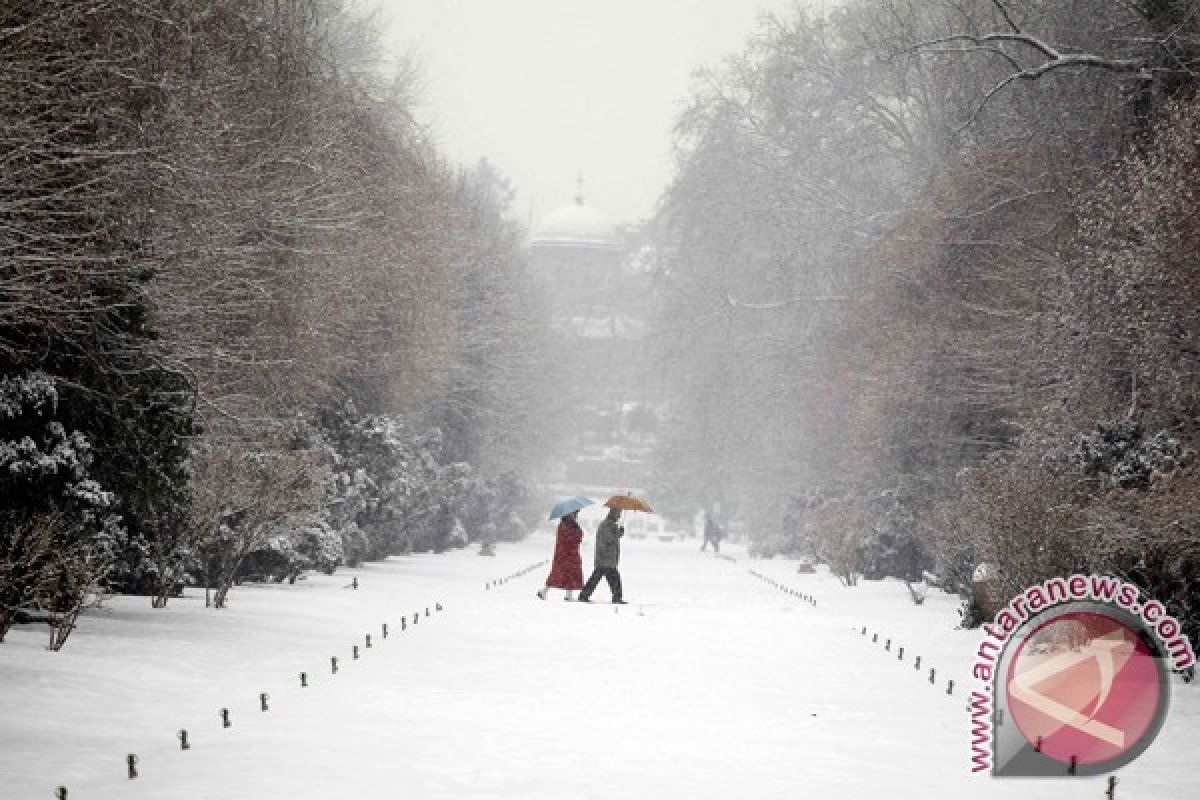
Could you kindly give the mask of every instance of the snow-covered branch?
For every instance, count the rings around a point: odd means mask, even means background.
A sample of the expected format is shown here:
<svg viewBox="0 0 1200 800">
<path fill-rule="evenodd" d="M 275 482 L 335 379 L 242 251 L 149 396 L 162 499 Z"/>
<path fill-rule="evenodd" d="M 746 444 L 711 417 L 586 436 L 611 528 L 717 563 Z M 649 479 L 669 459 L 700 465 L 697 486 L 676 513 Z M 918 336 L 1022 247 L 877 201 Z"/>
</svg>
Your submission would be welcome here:
<svg viewBox="0 0 1200 800">
<path fill-rule="evenodd" d="M 1154 71 L 1146 57 L 1129 58 L 1104 56 L 1093 53 L 1081 52 L 1053 44 L 1022 29 L 1002 2 L 993 0 L 1010 30 L 980 34 L 960 33 L 927 40 L 915 45 L 913 52 L 920 54 L 989 55 L 1004 60 L 1010 72 L 986 91 L 973 111 L 959 128 L 960 131 L 970 127 L 995 97 L 1016 81 L 1035 81 L 1051 73 L 1066 69 L 1100 70 L 1115 73 L 1136 75 L 1139 80 L 1145 81 L 1153 79 Z M 1035 56 L 1037 63 L 1028 64 L 1028 56 Z"/>
</svg>

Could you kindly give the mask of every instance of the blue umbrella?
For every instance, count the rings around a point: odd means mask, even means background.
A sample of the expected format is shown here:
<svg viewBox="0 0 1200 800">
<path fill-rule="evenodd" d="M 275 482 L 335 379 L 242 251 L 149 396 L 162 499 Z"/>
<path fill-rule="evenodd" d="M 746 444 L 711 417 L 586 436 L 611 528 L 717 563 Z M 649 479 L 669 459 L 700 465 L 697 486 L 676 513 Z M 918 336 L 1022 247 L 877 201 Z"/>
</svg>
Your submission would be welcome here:
<svg viewBox="0 0 1200 800">
<path fill-rule="evenodd" d="M 581 495 L 577 495 L 568 499 L 558 502 L 552 509 L 549 516 L 550 520 L 557 519 L 577 511 L 586 506 L 594 504 L 594 501 L 587 497 Z"/>
</svg>

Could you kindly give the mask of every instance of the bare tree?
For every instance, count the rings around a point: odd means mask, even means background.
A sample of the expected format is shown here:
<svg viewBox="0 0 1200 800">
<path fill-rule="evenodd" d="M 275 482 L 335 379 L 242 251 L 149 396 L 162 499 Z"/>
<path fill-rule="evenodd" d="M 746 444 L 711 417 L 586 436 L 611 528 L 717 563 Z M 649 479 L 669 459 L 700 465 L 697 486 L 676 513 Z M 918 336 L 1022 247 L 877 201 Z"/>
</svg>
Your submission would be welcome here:
<svg viewBox="0 0 1200 800">
<path fill-rule="evenodd" d="M 289 523 L 316 509 L 324 496 L 324 474 L 312 452 L 289 449 L 272 440 L 225 439 L 210 442 L 197 452 L 194 462 L 194 501 L 190 513 L 190 524 L 195 532 L 204 570 L 206 586 L 215 590 L 211 603 L 215 608 L 224 608 L 229 592 L 237 580 L 241 566 L 251 553 L 264 548 L 273 535 L 290 535 Z"/>
<path fill-rule="evenodd" d="M 55 515 L 37 515 L 6 521 L 6 534 L 0 537 L 0 607 L 0 642 L 15 622 L 19 613 L 42 595 L 50 580 L 50 565 L 61 532 L 65 526 L 64 521 Z"/>
</svg>

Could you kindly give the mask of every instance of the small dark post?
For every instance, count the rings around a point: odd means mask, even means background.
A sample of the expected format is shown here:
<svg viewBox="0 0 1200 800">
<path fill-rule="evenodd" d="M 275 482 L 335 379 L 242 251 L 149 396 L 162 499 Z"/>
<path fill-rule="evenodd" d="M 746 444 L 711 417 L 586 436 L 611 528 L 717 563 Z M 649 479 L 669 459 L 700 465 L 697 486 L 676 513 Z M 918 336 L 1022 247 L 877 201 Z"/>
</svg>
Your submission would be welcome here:
<svg viewBox="0 0 1200 800">
<path fill-rule="evenodd" d="M 491 586 L 490 587 L 490 582 L 489 582 L 485 584 L 485 590 L 490 590 Z"/>
<path fill-rule="evenodd" d="M 929 677 L 929 682 L 934 685 L 935 682 L 935 668 L 930 668 Z"/>
<path fill-rule="evenodd" d="M 418 623 L 419 621 L 419 612 L 415 613 L 414 612 L 413 621 L 414 625 Z"/>
<path fill-rule="evenodd" d="M 357 576 L 354 576 L 352 580 L 352 587 L 355 591 L 359 588 L 359 584 Z"/>
<path fill-rule="evenodd" d="M 439 612 L 443 611 L 444 609 L 441 603 L 440 602 L 435 605 L 435 610 Z"/>
<path fill-rule="evenodd" d="M 1115 790 L 1118 780 L 1115 775 L 1110 775 L 1108 778 L 1106 793 L 1106 797 L 1112 800 L 1115 798 Z"/>
<path fill-rule="evenodd" d="M 261 711 L 266 713 L 269 709 L 268 701 L 269 699 L 269 693 L 263 692 L 259 695 Z"/>
<path fill-rule="evenodd" d="M 946 693 L 949 695 L 953 695 L 954 681 L 949 679 Z"/>
<path fill-rule="evenodd" d="M 861 633 L 861 635 L 865 636 L 867 632 L 867 627 L 865 626 L 863 626 Z"/>
<path fill-rule="evenodd" d="M 913 667 L 917 670 L 920 670 L 921 666 L 921 656 L 918 655 L 915 660 L 915 667 Z"/>
<path fill-rule="evenodd" d="M 138 760 L 136 754 L 128 754 L 127 757 L 128 779 L 132 780 L 138 777 L 136 766 Z"/>
<path fill-rule="evenodd" d="M 387 623 L 383 623 L 381 627 L 382 627 L 382 637 L 386 639 L 389 634 L 388 627 Z"/>
<path fill-rule="evenodd" d="M 371 634 L 365 634 L 365 648 L 372 648 L 371 638 Z"/>
<path fill-rule="evenodd" d="M 1077 755 L 1072 755 L 1070 759 L 1070 763 L 1068 767 L 1068 775 L 1077 775 Z"/>
<path fill-rule="evenodd" d="M 1043 737 L 1038 736 L 1035 743 L 1034 750 L 1039 753 L 1042 751 Z"/>
<path fill-rule="evenodd" d="M 331 657 L 331 666 L 332 674 L 336 674 L 338 671 L 338 662 L 337 657 Z"/>
<path fill-rule="evenodd" d="M 872 636 L 872 643 L 877 643 L 878 639 L 878 633 L 874 633 Z"/>
<path fill-rule="evenodd" d="M 904 656 L 904 652 L 905 648 L 902 646 L 898 648 L 898 660 L 903 660 Z"/>
<path fill-rule="evenodd" d="M 354 645 L 352 649 L 353 659 L 357 660 L 359 657 L 359 649 L 357 645 Z"/>
<path fill-rule="evenodd" d="M 401 627 L 402 631 L 407 629 L 407 618 L 401 618 Z"/>
<path fill-rule="evenodd" d="M 885 647 L 885 651 L 889 651 L 890 653 L 891 644 L 891 640 L 890 638 L 886 640 Z"/>
<path fill-rule="evenodd" d="M 426 607 L 425 612 L 425 616 L 428 617 L 430 616 L 430 611 L 429 607 Z"/>
<path fill-rule="evenodd" d="M 178 734 L 178 737 L 180 741 L 181 750 L 186 750 L 190 749 L 190 743 L 188 737 L 188 733 L 186 729 L 181 729 Z"/>
<path fill-rule="evenodd" d="M 300 684 L 302 688 L 308 688 L 307 676 L 306 672 L 300 672 Z"/>
<path fill-rule="evenodd" d="M 231 727 L 230 713 L 227 708 L 222 708 L 220 713 L 222 720 L 223 727 L 227 728 Z"/>
<path fill-rule="evenodd" d="M 66 787 L 61 786 L 56 789 L 56 800 L 68 800 L 68 791 Z"/>
</svg>

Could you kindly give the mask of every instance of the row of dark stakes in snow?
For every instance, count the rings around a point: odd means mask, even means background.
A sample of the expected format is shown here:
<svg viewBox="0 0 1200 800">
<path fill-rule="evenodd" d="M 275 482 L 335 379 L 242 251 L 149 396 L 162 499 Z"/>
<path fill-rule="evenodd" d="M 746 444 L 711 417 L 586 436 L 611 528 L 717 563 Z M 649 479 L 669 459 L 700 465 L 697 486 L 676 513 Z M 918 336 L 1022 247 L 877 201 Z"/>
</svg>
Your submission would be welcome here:
<svg viewBox="0 0 1200 800">
<path fill-rule="evenodd" d="M 363 645 L 356 644 L 351 647 L 351 660 L 359 660 L 363 650 L 373 648 L 373 634 L 364 634 Z M 126 757 L 127 777 L 131 780 L 138 778 L 138 755 L 130 753 Z M 177 735 L 181 750 L 190 750 L 189 732 L 183 728 Z M 223 707 L 219 712 L 222 728 L 229 728 L 233 725 L 229 709 Z M 259 695 L 260 712 L 269 712 L 270 694 L 262 691 Z M 387 639 L 393 630 L 388 623 L 380 623 L 380 639 Z M 339 670 L 339 656 L 330 656 L 330 674 L 336 675 Z M 301 688 L 309 688 L 309 672 L 300 672 L 298 676 Z M 55 794 L 57 800 L 68 800 L 68 789 L 64 786 L 59 786 Z M 399 618 L 400 631 L 407 630 L 410 624 L 409 616 Z M 411 615 L 411 625 L 416 626 L 423 615 L 418 611 Z M 433 611 L 440 612 L 445 609 L 440 602 L 434 605 Z M 423 616 L 428 617 L 432 616 L 431 607 L 425 607 Z M 358 580 L 355 576 L 353 583 L 346 588 L 358 589 Z"/>
<path fill-rule="evenodd" d="M 812 596 L 788 586 L 770 577 L 757 572 L 753 570 L 749 570 L 749 574 L 763 581 L 774 588 L 782 592 L 798 599 L 811 606 L 816 607 L 817 603 L 816 598 Z"/>
<path fill-rule="evenodd" d="M 929 667 L 928 683 L 936 686 L 937 680 L 936 668 Z M 949 678 L 946 683 L 946 695 L 954 695 L 955 680 Z M 893 639 L 885 637 L 883 651 L 887 653 L 892 652 Z M 905 657 L 905 646 L 896 646 L 897 661 L 903 661 Z M 918 671 L 922 670 L 922 656 L 916 655 L 913 660 L 914 669 Z M 872 632 L 870 641 L 874 644 L 879 643 L 880 637 L 879 632 Z M 868 633 L 868 626 L 862 626 L 860 634 L 865 637 Z M 969 702 L 966 709 L 970 710 Z"/>
<path fill-rule="evenodd" d="M 814 597 L 786 585 L 772 578 L 750 569 L 750 574 L 771 586 L 814 607 L 818 604 Z M 1105 795 L 1108 800 L 1115 798 L 1116 776 L 1110 776 L 1108 780 Z M 935 667 L 929 667 L 928 680 L 930 685 L 937 686 L 937 675 Z M 883 652 L 890 653 L 893 649 L 893 639 L 884 637 Z M 895 650 L 898 662 L 905 660 L 905 647 L 897 645 Z M 954 679 L 947 679 L 945 693 L 952 696 L 954 692 L 955 683 Z M 916 655 L 913 659 L 914 669 L 919 672 L 922 668 L 922 655 Z M 879 632 L 871 632 L 871 641 L 874 645 L 880 642 Z M 860 633 L 864 638 L 868 635 L 868 626 L 862 626 Z M 1073 758 L 1069 774 L 1074 774 L 1075 763 Z M 968 700 L 967 711 L 971 711 L 971 705 Z"/>
<path fill-rule="evenodd" d="M 1116 776 L 1109 776 L 1105 797 L 1111 800 L 1115 798 Z M 947 679 L 945 695 L 954 695 L 955 681 L 952 679 Z M 885 638 L 883 642 L 883 652 L 888 653 L 892 652 L 893 639 Z M 936 669 L 930 666 L 928 677 L 929 684 L 936 685 Z M 897 661 L 903 661 L 905 656 L 905 647 L 896 645 Z M 918 654 L 913 661 L 915 670 L 920 671 L 922 667 L 922 657 Z M 1076 774 L 1076 762 L 1073 756 L 1067 771 L 1071 775 Z M 880 639 L 880 633 L 871 631 L 871 644 L 878 644 Z M 866 637 L 868 633 L 868 626 L 861 626 L 860 636 Z M 965 708 L 969 713 L 973 710 L 969 699 Z M 1040 750 L 1041 740 L 1039 736 L 1036 749 Z"/>
<path fill-rule="evenodd" d="M 488 582 L 484 588 L 489 590 L 526 575 L 535 570 L 543 568 L 550 562 L 545 560 L 528 566 L 509 575 Z M 351 660 L 358 660 L 361 656 L 361 650 L 373 648 L 373 634 L 365 634 L 363 645 L 353 644 L 351 651 Z M 136 779 L 138 775 L 138 755 L 130 753 L 126 757 L 126 765 L 129 779 Z M 177 736 L 182 750 L 192 749 L 187 729 L 179 731 Z M 223 729 L 232 727 L 231 715 L 227 708 L 222 708 L 219 713 Z M 259 696 L 260 708 L 262 712 L 269 712 L 270 693 L 262 692 Z M 330 656 L 330 674 L 337 674 L 339 669 L 339 656 Z M 60 786 L 56 791 L 57 800 L 68 800 L 68 788 Z M 381 623 L 380 634 L 381 639 L 387 639 L 391 631 L 388 623 Z M 308 672 L 299 672 L 299 680 L 301 688 L 308 688 Z M 360 586 L 356 575 L 345 588 L 357 590 Z M 412 615 L 411 624 L 415 626 L 419 623 L 422 614 L 418 611 Z M 408 617 L 402 617 L 399 621 L 401 630 L 407 630 L 409 623 Z M 436 603 L 434 609 L 439 612 L 444 610 L 441 603 Z M 424 616 L 431 616 L 430 608 L 426 607 Z"/>
<path fill-rule="evenodd" d="M 536 570 L 544 568 L 549 562 L 549 560 L 545 560 L 530 565 L 511 574 L 498 579 L 488 581 L 485 585 L 485 590 L 496 588 L 518 578 L 522 577 Z"/>
<path fill-rule="evenodd" d="M 799 599 L 814 607 L 818 604 L 816 599 L 812 596 L 788 586 L 775 579 L 750 569 L 750 574 L 758 578 L 774 588 Z M 937 685 L 936 668 L 930 667 L 929 671 L 928 680 L 931 685 Z M 955 683 L 953 679 L 949 679 L 946 684 L 946 695 L 953 695 Z M 897 660 L 903 661 L 905 657 L 905 650 L 904 646 L 898 646 L 896 650 Z M 886 638 L 884 642 L 884 652 L 892 652 L 892 638 Z M 918 655 L 914 659 L 914 668 L 919 671 L 922 667 L 922 656 Z M 880 633 L 872 633 L 872 643 L 879 643 Z M 868 627 L 864 625 L 861 629 L 861 635 L 865 637 L 868 633 Z"/>
</svg>

